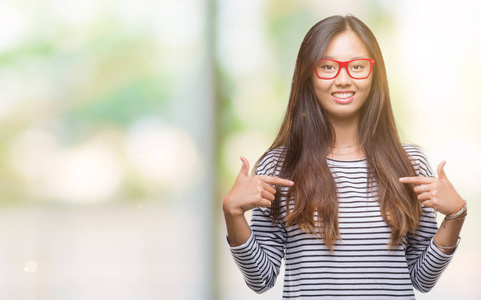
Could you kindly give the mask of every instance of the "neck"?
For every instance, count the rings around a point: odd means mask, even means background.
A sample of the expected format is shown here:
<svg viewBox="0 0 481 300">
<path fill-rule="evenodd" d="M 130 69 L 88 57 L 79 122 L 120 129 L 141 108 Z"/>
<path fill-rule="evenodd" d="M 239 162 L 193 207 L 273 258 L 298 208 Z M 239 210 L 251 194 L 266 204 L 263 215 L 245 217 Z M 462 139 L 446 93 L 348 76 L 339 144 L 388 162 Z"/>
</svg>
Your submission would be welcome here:
<svg viewBox="0 0 481 300">
<path fill-rule="evenodd" d="M 344 160 L 354 160 L 359 159 L 365 157 L 364 151 L 359 143 L 358 128 L 358 117 L 347 119 L 330 119 L 331 124 L 333 127 L 335 135 L 334 143 L 328 153 L 328 157 L 333 159 Z"/>
<path fill-rule="evenodd" d="M 340 119 L 329 119 L 332 125 L 335 133 L 334 147 L 346 147 L 359 144 L 358 127 L 358 118 L 353 118 L 348 120 L 344 119 L 338 120 Z"/>
</svg>

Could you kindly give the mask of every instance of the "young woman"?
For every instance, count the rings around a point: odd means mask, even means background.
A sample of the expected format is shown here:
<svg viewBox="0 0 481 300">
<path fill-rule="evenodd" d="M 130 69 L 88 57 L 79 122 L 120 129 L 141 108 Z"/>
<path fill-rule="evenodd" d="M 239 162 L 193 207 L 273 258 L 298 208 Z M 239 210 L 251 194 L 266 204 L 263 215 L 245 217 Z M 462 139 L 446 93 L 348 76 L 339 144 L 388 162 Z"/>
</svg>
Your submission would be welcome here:
<svg viewBox="0 0 481 300">
<path fill-rule="evenodd" d="M 307 33 L 300 48 L 295 68 L 287 111 L 279 132 L 273 144 L 256 163 L 254 175 L 249 176 L 249 162 L 241 156 L 243 166 L 232 188 L 222 202 L 230 250 L 249 287 L 260 294 L 274 285 L 281 266 L 281 260 L 285 258 L 284 298 L 348 299 L 414 299 L 413 287 L 425 293 L 434 286 L 451 259 L 460 239 L 459 235 L 466 213 L 466 203 L 454 189 L 443 170 L 445 161 L 438 166 L 436 179 L 425 155 L 418 147 L 401 143 L 397 131 L 392 112 L 385 68 L 381 51 L 373 34 L 366 25 L 356 18 L 348 15 L 330 17 L 319 22 Z M 446 216 L 438 230 L 436 218 L 437 211 Z M 250 227 L 244 216 L 244 212 L 253 209 Z"/>
</svg>

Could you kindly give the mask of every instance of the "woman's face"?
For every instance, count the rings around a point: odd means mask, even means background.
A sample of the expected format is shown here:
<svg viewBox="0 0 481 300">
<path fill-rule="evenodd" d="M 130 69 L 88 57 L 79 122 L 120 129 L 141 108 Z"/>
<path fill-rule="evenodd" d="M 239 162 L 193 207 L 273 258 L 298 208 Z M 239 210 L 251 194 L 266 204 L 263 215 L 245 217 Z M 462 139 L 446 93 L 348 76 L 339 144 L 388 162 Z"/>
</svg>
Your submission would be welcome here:
<svg viewBox="0 0 481 300">
<path fill-rule="evenodd" d="M 371 88 L 372 77 L 372 73 L 365 79 L 354 79 L 349 76 L 345 68 L 342 68 L 336 78 L 327 80 L 319 78 L 313 70 L 312 81 L 317 99 L 331 121 L 341 121 L 358 120 L 360 109 L 367 99 Z M 358 58 L 371 58 L 368 51 L 358 36 L 352 30 L 348 30 L 334 37 L 331 41 L 323 58 L 341 61 L 349 61 Z"/>
</svg>

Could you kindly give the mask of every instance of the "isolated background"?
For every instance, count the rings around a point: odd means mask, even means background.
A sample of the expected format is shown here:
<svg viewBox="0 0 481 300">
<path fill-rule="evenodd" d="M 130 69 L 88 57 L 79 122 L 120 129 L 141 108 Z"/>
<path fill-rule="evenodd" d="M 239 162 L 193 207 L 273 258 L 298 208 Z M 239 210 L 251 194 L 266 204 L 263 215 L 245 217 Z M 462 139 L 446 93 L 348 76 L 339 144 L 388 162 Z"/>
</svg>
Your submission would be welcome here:
<svg viewBox="0 0 481 300">
<path fill-rule="evenodd" d="M 469 214 L 462 232 L 462 242 L 453 260 L 435 288 L 429 294 L 419 294 L 417 299 L 481 299 L 481 239 L 474 229 L 480 228 L 481 164 L 481 22 L 479 1 L 394 1 L 180 0 L 145 0 L 129 1 L 107 0 L 4 0 L 0 7 L 0 299 L 280 299 L 282 292 L 282 273 L 274 289 L 259 296 L 247 288 L 228 251 L 220 203 L 240 170 L 240 155 L 245 156 L 252 166 L 273 141 L 285 111 L 297 52 L 304 36 L 312 25 L 330 15 L 351 13 L 365 22 L 376 35 L 384 54 L 396 120 L 404 142 L 422 145 L 434 170 L 441 160 L 447 160 L 446 173 L 461 195 L 469 201 Z"/>
</svg>

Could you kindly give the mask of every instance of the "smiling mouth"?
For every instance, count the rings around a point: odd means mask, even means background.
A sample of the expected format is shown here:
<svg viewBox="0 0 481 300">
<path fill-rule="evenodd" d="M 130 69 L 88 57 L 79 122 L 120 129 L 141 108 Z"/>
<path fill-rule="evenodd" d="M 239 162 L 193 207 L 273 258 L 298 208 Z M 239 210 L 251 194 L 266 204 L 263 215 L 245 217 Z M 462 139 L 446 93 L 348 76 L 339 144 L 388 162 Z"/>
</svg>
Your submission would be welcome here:
<svg viewBox="0 0 481 300">
<path fill-rule="evenodd" d="M 353 92 L 344 92 L 346 93 L 342 92 L 344 93 L 332 93 L 332 96 L 336 98 L 342 99 L 346 99 L 354 96 L 355 93 Z"/>
</svg>

